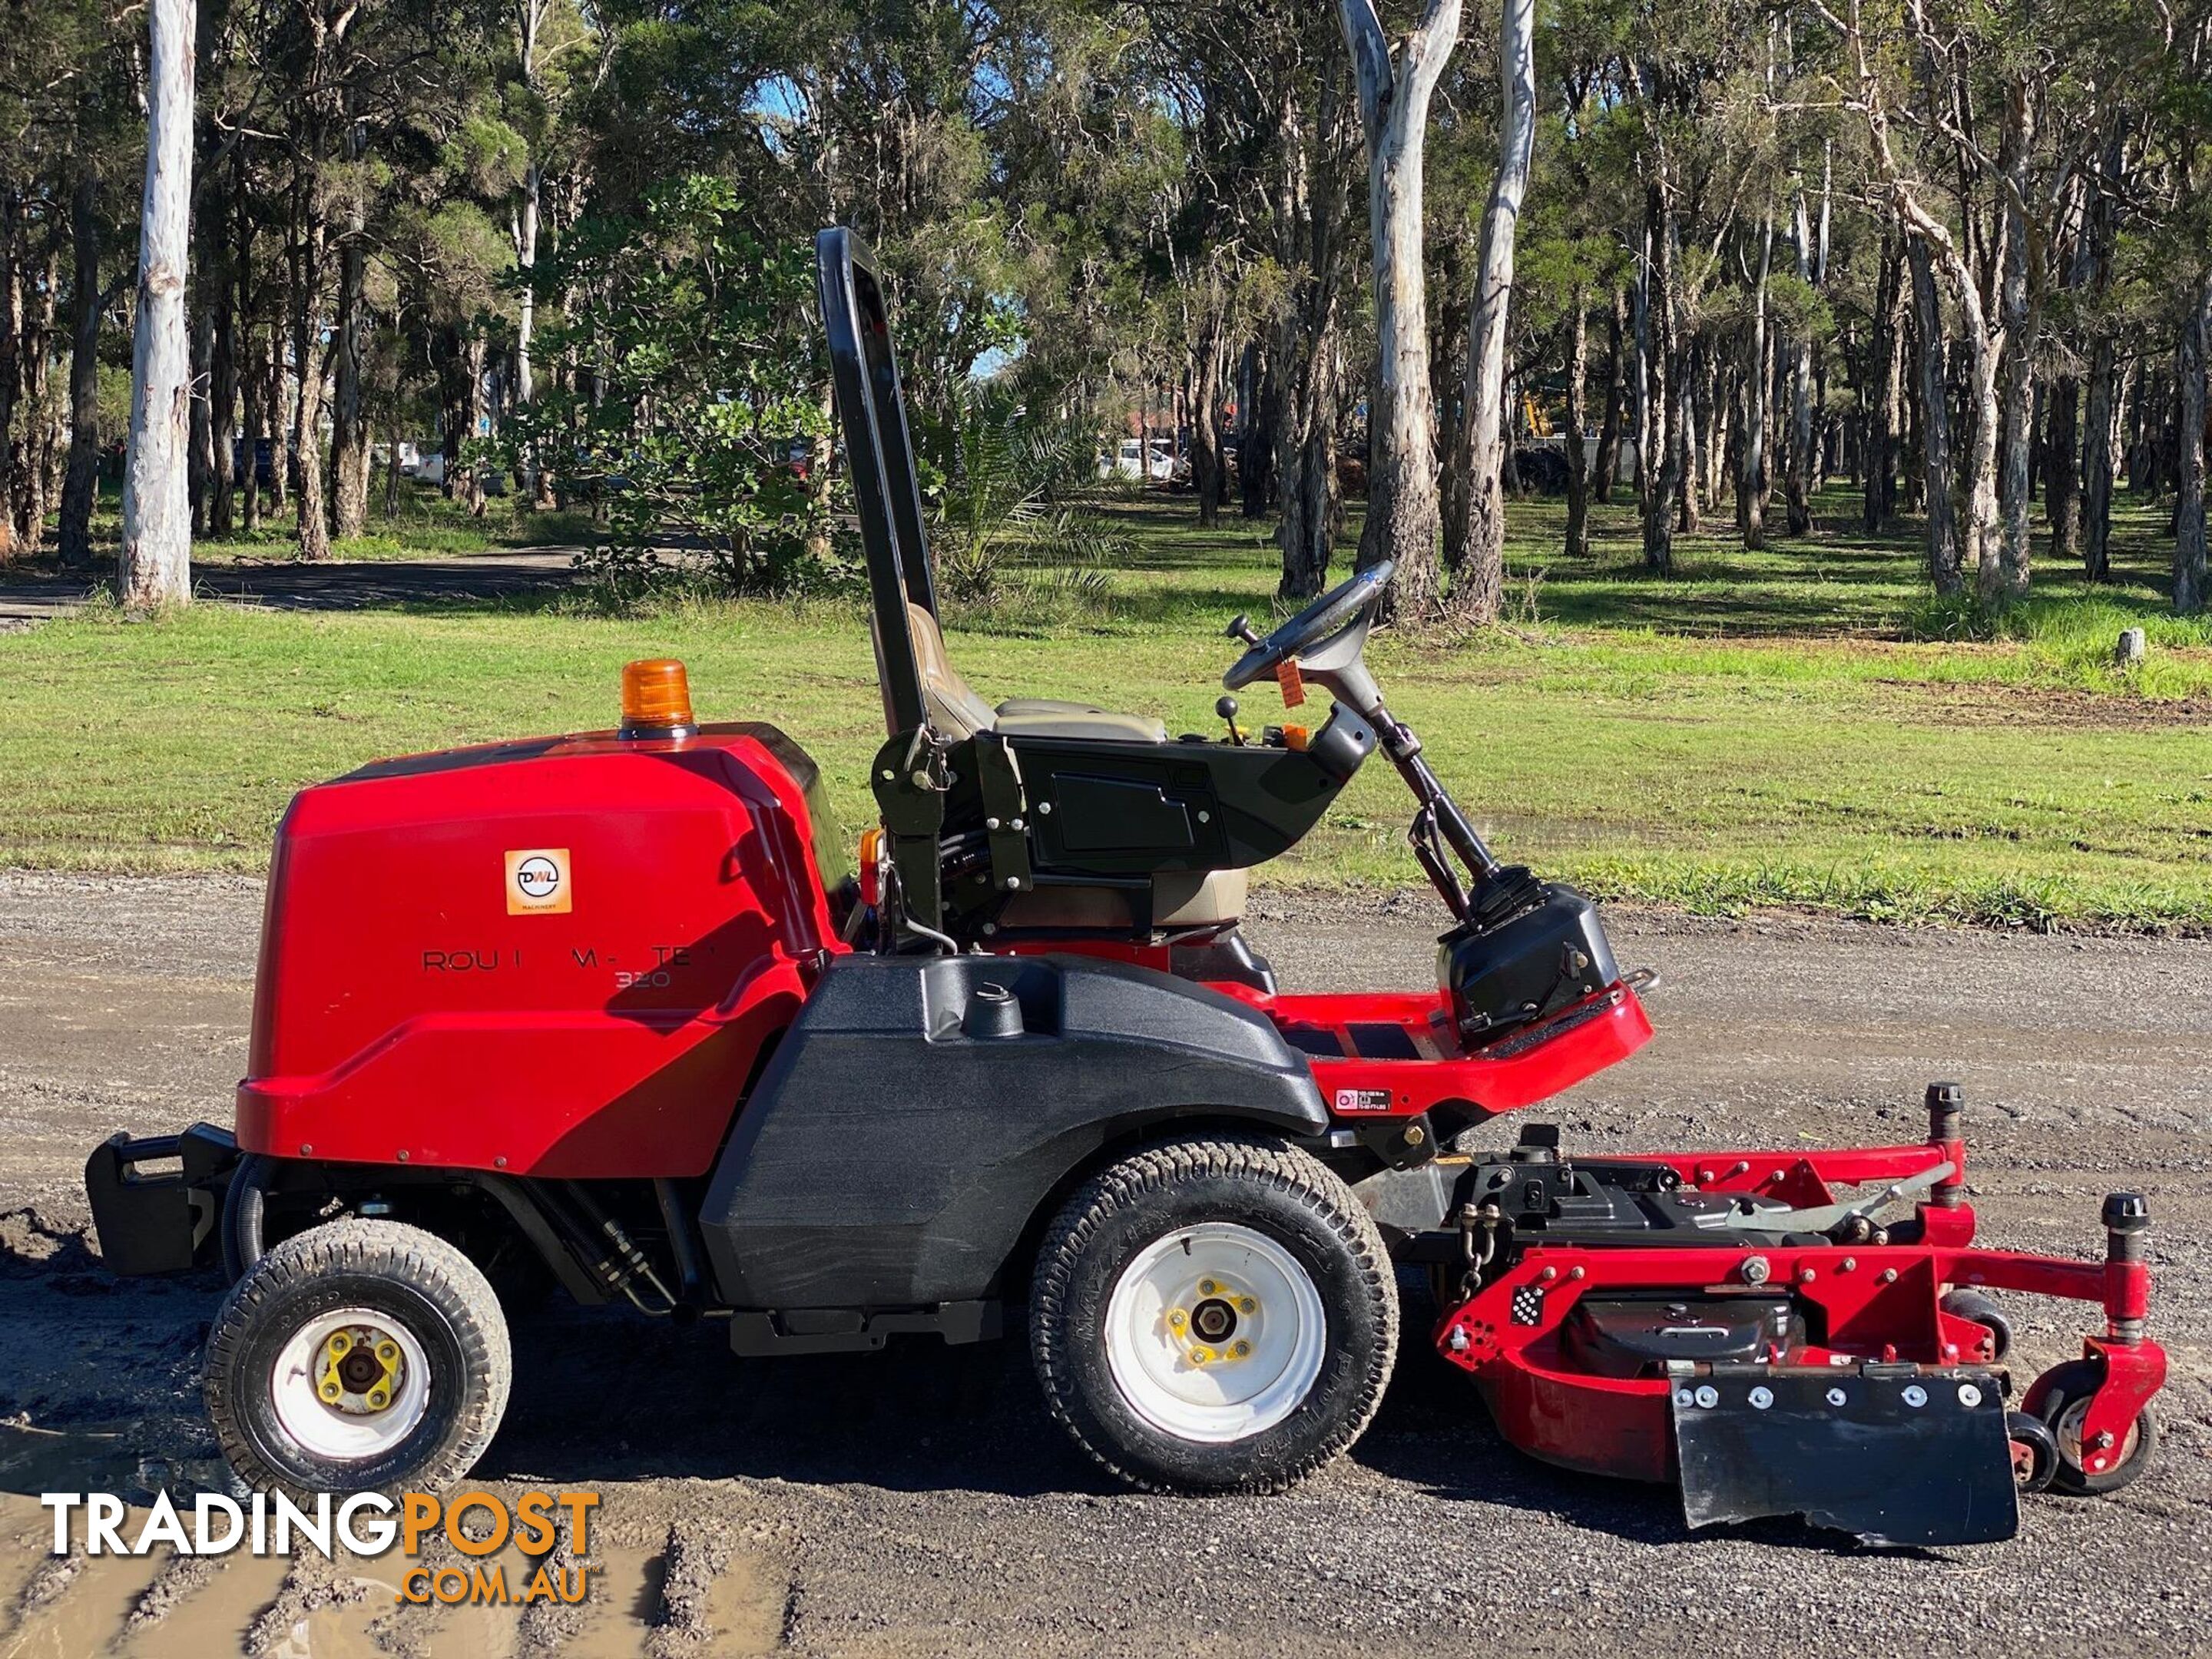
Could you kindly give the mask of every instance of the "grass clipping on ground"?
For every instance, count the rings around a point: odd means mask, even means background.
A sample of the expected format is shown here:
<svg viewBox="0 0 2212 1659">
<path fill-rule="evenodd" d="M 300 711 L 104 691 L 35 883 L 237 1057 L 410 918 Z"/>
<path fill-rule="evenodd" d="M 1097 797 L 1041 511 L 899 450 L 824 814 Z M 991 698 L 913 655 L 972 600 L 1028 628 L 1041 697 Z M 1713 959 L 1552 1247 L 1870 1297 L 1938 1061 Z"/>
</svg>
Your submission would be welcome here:
<svg viewBox="0 0 2212 1659">
<path fill-rule="evenodd" d="M 1583 569 L 1546 568 L 1549 507 L 1521 510 L 1516 614 L 1505 627 L 1452 639 L 1378 640 L 1371 657 L 1392 703 L 1503 855 L 1611 896 L 1720 912 L 1794 905 L 1870 918 L 2135 928 L 2212 926 L 2212 642 L 2200 624 L 2164 619 L 2147 580 L 2086 592 L 2063 575 L 1986 639 L 1923 599 L 1908 534 L 1872 543 L 1815 538 L 1760 556 L 1685 538 L 1684 574 L 1667 582 L 1639 575 L 1620 508 Z M 654 617 L 601 619 L 526 604 L 305 614 L 207 606 L 155 623 L 94 612 L 0 639 L 0 863 L 82 870 L 258 870 L 293 792 L 378 756 L 613 724 L 620 664 L 646 654 L 684 657 L 702 719 L 772 720 L 817 755 L 849 827 L 872 819 L 864 768 L 882 734 L 866 623 L 858 601 L 678 606 Z M 1270 610 L 1271 551 L 1251 526 L 1190 530 L 1187 505 L 1125 507 L 1142 551 L 1089 617 L 1001 605 L 950 629 L 952 655 L 985 696 L 1074 696 L 1166 716 L 1172 732 L 1212 732 L 1225 617 Z M 1403 787 L 1380 760 L 1369 765 L 1307 841 L 1264 877 L 1290 885 L 1413 885 Z M 2154 630 L 2150 660 L 2132 669 L 2112 663 L 2118 629 L 2141 622 Z M 1279 719 L 1271 687 L 1246 693 L 1245 724 Z"/>
</svg>

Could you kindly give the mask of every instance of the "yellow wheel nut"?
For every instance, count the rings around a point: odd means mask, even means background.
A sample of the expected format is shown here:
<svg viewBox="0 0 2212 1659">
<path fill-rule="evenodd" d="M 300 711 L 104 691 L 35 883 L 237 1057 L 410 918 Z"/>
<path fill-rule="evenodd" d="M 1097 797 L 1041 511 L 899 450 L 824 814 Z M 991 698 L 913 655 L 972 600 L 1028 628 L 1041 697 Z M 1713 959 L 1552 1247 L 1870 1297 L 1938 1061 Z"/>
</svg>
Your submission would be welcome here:
<svg viewBox="0 0 2212 1659">
<path fill-rule="evenodd" d="M 349 1335 L 343 1330 L 333 1334 L 328 1340 L 327 1346 L 330 1352 L 335 1357 L 342 1357 L 350 1351 L 352 1344 Z"/>
<path fill-rule="evenodd" d="M 1202 1366 L 1208 1363 L 1213 1357 L 1210 1350 L 1204 1348 L 1195 1348 L 1191 1351 L 1190 1357 L 1193 1364 Z"/>
<path fill-rule="evenodd" d="M 380 1389 L 371 1392 L 367 1397 L 368 1403 L 372 1409 L 382 1409 L 388 1402 L 388 1396 L 383 1389 Z"/>
<path fill-rule="evenodd" d="M 1256 1310 L 1257 1304 L 1254 1297 L 1245 1297 L 1239 1299 L 1238 1304 L 1240 1311 L 1246 1314 L 1251 1314 Z"/>
<path fill-rule="evenodd" d="M 1202 1295 L 1213 1295 L 1218 1288 L 1215 1282 L 1209 1279 L 1201 1280 L 1199 1287 Z"/>
<path fill-rule="evenodd" d="M 398 1356 L 398 1351 L 395 1344 L 387 1340 L 378 1346 L 376 1353 L 378 1358 L 388 1364 L 397 1359 Z"/>
<path fill-rule="evenodd" d="M 1187 1316 L 1182 1310 L 1173 1310 L 1168 1316 L 1168 1322 L 1172 1328 L 1181 1329 L 1187 1322 Z"/>
<path fill-rule="evenodd" d="M 1248 1356 L 1250 1352 L 1250 1343 L 1241 1340 L 1235 1345 L 1233 1352 L 1236 1357 L 1241 1358 Z"/>
<path fill-rule="evenodd" d="M 340 1385 L 335 1381 L 328 1381 L 322 1384 L 319 1390 L 323 1397 L 327 1401 L 335 1401 L 340 1397 L 342 1391 Z"/>
</svg>

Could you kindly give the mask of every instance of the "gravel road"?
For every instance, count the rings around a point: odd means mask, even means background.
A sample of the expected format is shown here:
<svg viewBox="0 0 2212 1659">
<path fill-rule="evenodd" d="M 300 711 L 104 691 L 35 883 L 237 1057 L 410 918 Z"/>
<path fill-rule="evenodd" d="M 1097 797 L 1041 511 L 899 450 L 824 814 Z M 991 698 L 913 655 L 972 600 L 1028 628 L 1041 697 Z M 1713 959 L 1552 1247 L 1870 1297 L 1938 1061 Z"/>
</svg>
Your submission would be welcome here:
<svg viewBox="0 0 2212 1659">
<path fill-rule="evenodd" d="M 957 1351 L 918 1342 L 875 1358 L 736 1363 L 708 1335 L 619 1317 L 549 1314 L 519 1332 L 516 1396 L 483 1477 L 603 1492 L 602 1588 L 580 1613 L 395 1608 L 379 1564 L 46 1561 L 37 1492 L 217 1480 L 192 1381 L 213 1283 L 117 1284 L 89 1250 L 77 1173 L 88 1145 L 108 1133 L 222 1120 L 243 1058 L 260 888 L 244 879 L 125 880 L 0 874 L 0 1656 L 250 1652 L 328 1655 L 1095 1652 L 1567 1653 L 1617 1643 L 1704 1656 L 1918 1653 L 1937 1644 L 2006 1655 L 2212 1652 L 2212 942 L 2054 938 L 1768 921 L 1729 925 L 1627 912 L 1613 919 L 1621 960 L 1661 969 L 1653 1046 L 1547 1109 L 1573 1148 L 1914 1138 L 1924 1081 L 1954 1076 L 1967 1085 L 1975 1193 L 1990 1242 L 2094 1255 L 2101 1193 L 2127 1184 L 2151 1195 L 2160 1288 L 2154 1323 L 2172 1355 L 2161 1469 L 2115 1499 L 2032 1499 L 2019 1540 L 1983 1550 L 1887 1553 L 1851 1549 L 1792 1525 L 1690 1534 L 1669 1493 L 1574 1477 L 1523 1460 L 1499 1442 L 1474 1399 L 1410 1343 L 1380 1418 L 1351 1457 L 1288 1497 L 1255 1501 L 1139 1498 L 1103 1487 L 1045 1417 L 1018 1343 Z M 1314 902 L 1263 896 L 1251 930 L 1289 981 L 1319 988 L 1423 984 L 1431 972 L 1429 911 L 1414 900 Z M 2027 1373 L 2069 1352 L 2093 1310 L 2022 1302 L 2021 1343 Z"/>
</svg>

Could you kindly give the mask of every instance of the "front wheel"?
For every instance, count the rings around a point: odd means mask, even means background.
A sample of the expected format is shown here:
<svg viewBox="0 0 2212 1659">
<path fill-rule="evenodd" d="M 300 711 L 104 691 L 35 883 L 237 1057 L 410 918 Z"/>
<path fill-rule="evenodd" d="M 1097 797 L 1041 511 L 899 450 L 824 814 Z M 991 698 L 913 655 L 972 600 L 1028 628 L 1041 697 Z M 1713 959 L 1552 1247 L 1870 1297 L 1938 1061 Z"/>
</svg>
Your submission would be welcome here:
<svg viewBox="0 0 2212 1659">
<path fill-rule="evenodd" d="M 2061 1492 L 2085 1496 L 2106 1495 L 2134 1483 L 2153 1466 L 2159 1442 L 2159 1423 L 2150 1406 L 2145 1405 L 2118 1447 L 2093 1449 L 2084 1445 L 2083 1431 L 2091 1400 L 2104 1379 L 2100 1365 L 2079 1358 L 2057 1366 L 2038 1383 L 2042 1394 L 2037 1412 L 2056 1441 L 2057 1462 L 2051 1485 Z"/>
<path fill-rule="evenodd" d="M 1106 1167 L 1069 1200 L 1042 1244 L 1033 1283 L 1030 1330 L 1036 1370 L 1052 1411 L 1093 1458 L 1133 1486 L 1191 1492 L 1271 1492 L 1290 1485 L 1347 1449 L 1373 1417 L 1395 1357 L 1398 1311 L 1390 1264 L 1371 1219 L 1340 1180 L 1308 1154 L 1271 1138 L 1229 1136 L 1166 1142 Z"/>
<path fill-rule="evenodd" d="M 507 1331 L 492 1288 L 466 1256 L 432 1233 L 391 1221 L 347 1218 L 316 1226 L 277 1243 L 246 1270 L 219 1310 L 209 1340 L 203 1383 L 207 1407 L 225 1458 L 249 1486 L 294 1493 L 441 1487 L 465 1474 L 489 1443 L 505 1409 L 513 1374 Z"/>
</svg>

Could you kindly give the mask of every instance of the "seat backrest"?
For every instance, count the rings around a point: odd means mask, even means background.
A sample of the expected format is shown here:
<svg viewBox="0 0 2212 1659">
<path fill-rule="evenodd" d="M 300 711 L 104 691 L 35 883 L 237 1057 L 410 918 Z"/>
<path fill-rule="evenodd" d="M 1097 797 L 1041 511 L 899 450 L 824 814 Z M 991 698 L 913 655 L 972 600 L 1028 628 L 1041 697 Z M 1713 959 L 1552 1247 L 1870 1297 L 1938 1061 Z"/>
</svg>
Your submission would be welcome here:
<svg viewBox="0 0 2212 1659">
<path fill-rule="evenodd" d="M 927 714 L 940 736 L 956 741 L 993 729 L 995 714 L 990 704 L 974 690 L 951 664 L 937 617 L 921 605 L 909 603 L 906 607 L 908 630 Z M 886 720 L 897 718 L 886 696 Z M 878 662 L 884 655 L 878 641 Z"/>
<path fill-rule="evenodd" d="M 939 663 L 943 661 L 915 456 L 890 338 L 885 301 L 872 254 L 855 232 L 833 226 L 816 236 L 817 294 L 830 352 L 834 393 L 845 441 L 845 458 L 869 573 L 874 641 L 888 729 L 892 736 L 933 720 L 913 617 L 926 617 Z"/>
</svg>

